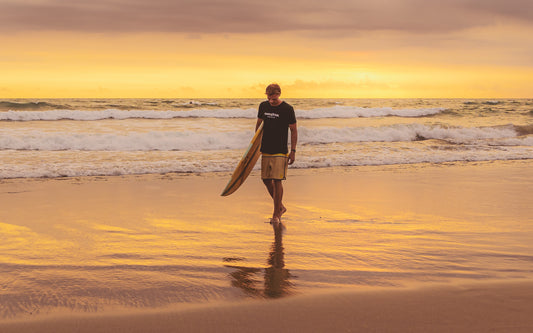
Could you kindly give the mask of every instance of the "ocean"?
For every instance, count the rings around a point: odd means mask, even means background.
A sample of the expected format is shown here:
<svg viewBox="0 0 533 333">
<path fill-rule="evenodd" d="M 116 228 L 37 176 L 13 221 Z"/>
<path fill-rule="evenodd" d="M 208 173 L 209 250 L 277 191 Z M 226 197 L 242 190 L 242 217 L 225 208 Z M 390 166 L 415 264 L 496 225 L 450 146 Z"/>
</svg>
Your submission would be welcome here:
<svg viewBox="0 0 533 333">
<path fill-rule="evenodd" d="M 260 99 L 59 99 L 24 100 L 0 100 L 0 178 L 21 178 L 130 175 L 135 174 L 228 172 L 232 170 L 252 137 Z M 533 159 L 533 99 L 470 100 L 458 99 L 286 99 L 295 107 L 299 128 L 299 141 L 297 161 L 293 168 L 317 168 L 337 166 L 391 165 L 405 164 L 528 159 Z"/>
</svg>

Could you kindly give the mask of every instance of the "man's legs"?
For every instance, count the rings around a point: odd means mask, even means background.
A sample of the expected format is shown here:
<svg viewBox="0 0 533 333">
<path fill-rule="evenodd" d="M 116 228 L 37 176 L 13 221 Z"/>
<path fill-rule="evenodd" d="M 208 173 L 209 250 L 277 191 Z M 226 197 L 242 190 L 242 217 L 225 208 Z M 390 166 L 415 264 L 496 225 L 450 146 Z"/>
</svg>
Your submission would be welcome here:
<svg viewBox="0 0 533 333">
<path fill-rule="evenodd" d="M 283 196 L 283 190 L 282 181 L 280 180 L 264 179 L 263 181 L 268 191 L 274 202 L 274 206 L 273 219 L 280 219 L 282 215 L 286 212 L 286 209 L 282 202 Z"/>
<path fill-rule="evenodd" d="M 279 220 L 286 211 L 286 209 L 282 202 L 283 196 L 283 190 L 282 181 L 285 177 L 287 170 L 287 157 L 284 155 L 268 156 L 262 155 L 261 176 L 268 191 L 273 200 L 274 208 L 272 219 L 279 222 Z"/>
</svg>

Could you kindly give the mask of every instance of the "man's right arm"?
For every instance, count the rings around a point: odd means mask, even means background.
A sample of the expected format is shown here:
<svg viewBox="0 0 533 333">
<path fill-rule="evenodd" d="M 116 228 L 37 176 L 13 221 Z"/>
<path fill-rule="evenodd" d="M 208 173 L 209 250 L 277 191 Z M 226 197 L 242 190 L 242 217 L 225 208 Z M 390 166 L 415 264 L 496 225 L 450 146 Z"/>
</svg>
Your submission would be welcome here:
<svg viewBox="0 0 533 333">
<path fill-rule="evenodd" d="M 263 119 L 259 118 L 258 117 L 256 124 L 255 131 L 257 131 L 257 130 L 262 122 L 263 122 Z"/>
</svg>

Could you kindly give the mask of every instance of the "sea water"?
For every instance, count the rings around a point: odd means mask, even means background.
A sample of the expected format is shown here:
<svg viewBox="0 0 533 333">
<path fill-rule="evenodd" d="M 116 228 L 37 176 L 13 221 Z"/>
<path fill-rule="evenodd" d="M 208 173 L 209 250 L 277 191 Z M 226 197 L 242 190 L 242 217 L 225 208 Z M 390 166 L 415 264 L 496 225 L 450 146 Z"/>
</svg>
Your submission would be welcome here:
<svg viewBox="0 0 533 333">
<path fill-rule="evenodd" d="M 200 100 L 166 99 L 56 99 L 52 100 L 0 100 L 0 178 L 13 178 L 143 174 L 176 172 L 182 173 L 228 172 L 232 170 L 252 136 L 260 100 L 252 99 L 204 99 Z M 293 168 L 316 168 L 336 166 L 390 165 L 402 164 L 523 159 L 533 159 L 533 100 L 523 99 L 479 100 L 444 99 L 286 99 L 295 107 L 299 128 L 298 161 Z"/>
</svg>

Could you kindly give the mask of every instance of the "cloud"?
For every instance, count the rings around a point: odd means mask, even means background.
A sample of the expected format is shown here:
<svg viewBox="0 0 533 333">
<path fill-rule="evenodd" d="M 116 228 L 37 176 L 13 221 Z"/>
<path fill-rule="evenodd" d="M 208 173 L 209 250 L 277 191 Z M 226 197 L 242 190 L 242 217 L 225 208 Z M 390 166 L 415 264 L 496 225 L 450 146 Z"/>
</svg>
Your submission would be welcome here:
<svg viewBox="0 0 533 333">
<path fill-rule="evenodd" d="M 375 81 L 367 77 L 363 77 L 354 82 L 348 82 L 332 80 L 320 81 L 313 81 L 297 80 L 292 83 L 284 85 L 284 89 L 294 92 L 317 91 L 340 91 L 347 90 L 368 89 L 390 89 L 391 87 L 389 84 Z"/>
<path fill-rule="evenodd" d="M 372 79 L 365 75 L 359 75 L 360 77 L 354 80 L 353 77 L 350 81 L 332 80 L 334 79 L 324 80 L 309 80 L 297 79 L 293 81 L 279 82 L 282 89 L 282 95 L 287 98 L 304 97 L 323 97 L 332 96 L 336 97 L 343 96 L 355 96 L 373 91 L 392 91 L 395 87 L 395 83 L 382 82 Z M 245 96 L 264 96 L 265 87 L 272 82 L 264 82 L 248 86 L 242 89 Z"/>
<path fill-rule="evenodd" d="M 287 0 L 283 2 L 269 2 L 261 0 L 114 0 L 71 0 L 67 2 L 62 0 L 0 0 L 0 31 L 6 32 L 34 30 L 49 30 L 95 32 L 156 32 L 205 33 L 245 33 L 299 31 L 334 31 L 340 33 L 374 30 L 393 30 L 422 32 L 431 31 L 448 31 L 493 24 L 503 20 L 518 20 L 533 23 L 533 2 L 529 0 L 374 0 L 331 0 L 327 1 L 309 0 Z"/>
</svg>

